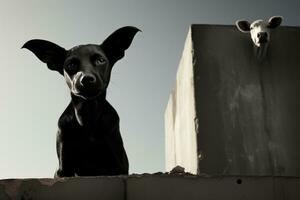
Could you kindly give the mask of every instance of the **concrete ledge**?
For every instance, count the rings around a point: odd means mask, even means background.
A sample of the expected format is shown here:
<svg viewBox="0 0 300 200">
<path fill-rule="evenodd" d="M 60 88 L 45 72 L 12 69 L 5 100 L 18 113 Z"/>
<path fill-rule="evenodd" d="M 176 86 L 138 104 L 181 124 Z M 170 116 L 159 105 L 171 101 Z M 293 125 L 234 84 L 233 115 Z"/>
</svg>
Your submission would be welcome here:
<svg viewBox="0 0 300 200">
<path fill-rule="evenodd" d="M 108 199 L 113 200 L 151 200 L 170 199 L 174 200 L 185 199 L 193 200 L 206 199 L 214 200 L 221 199 L 228 199 L 232 200 L 239 199 L 272 200 L 274 199 L 279 200 L 283 199 L 296 200 L 300 199 L 300 177 L 280 177 L 238 176 L 208 176 L 178 175 L 170 175 L 162 174 L 160 175 L 138 175 L 114 177 L 103 177 L 56 179 L 20 179 L 0 180 L 0 199 L 3 200 L 59 200 L 63 199 L 66 200 L 70 199 L 74 200 L 85 199 L 91 200 L 98 199 L 104 200 Z"/>
<path fill-rule="evenodd" d="M 92 178 L 77 178 L 55 179 L 20 179 L 0 180 L 0 199 L 3 200 L 66 200 L 70 199 L 75 200 L 82 200 L 86 199 L 91 200 L 119 200 L 123 199 L 125 193 L 124 186 L 124 179 L 120 177 L 96 177 Z"/>
<path fill-rule="evenodd" d="M 266 56 L 263 60 L 257 59 L 252 41 L 249 34 L 242 34 L 235 26 L 223 25 L 192 25 L 188 33 L 179 65 L 175 83 L 169 99 L 165 114 L 166 172 L 179 165 L 185 168 L 186 172 L 197 174 L 225 175 L 278 176 L 300 176 L 300 137 L 299 133 L 300 109 L 300 61 L 299 57 L 300 47 L 300 27 L 292 27 L 282 26 L 272 32 L 271 39 Z"/>
</svg>

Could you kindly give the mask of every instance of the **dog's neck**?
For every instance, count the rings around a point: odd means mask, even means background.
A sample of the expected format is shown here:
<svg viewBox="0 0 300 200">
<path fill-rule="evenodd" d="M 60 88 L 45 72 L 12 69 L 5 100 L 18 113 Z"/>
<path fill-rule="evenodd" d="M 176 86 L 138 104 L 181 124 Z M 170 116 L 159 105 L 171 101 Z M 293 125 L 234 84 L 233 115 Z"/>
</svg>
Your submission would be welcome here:
<svg viewBox="0 0 300 200">
<path fill-rule="evenodd" d="M 254 51 L 255 55 L 258 60 L 258 61 L 262 62 L 265 58 L 267 53 L 268 45 L 268 43 L 264 44 L 263 43 L 260 47 L 254 46 Z"/>
<path fill-rule="evenodd" d="M 99 118 L 102 115 L 105 102 L 106 94 L 106 92 L 105 92 L 96 98 L 88 100 L 86 100 L 80 97 L 74 96 L 76 95 L 71 94 L 72 102 L 76 117 L 77 121 L 79 125 L 87 128 L 92 128 L 96 123 Z"/>
</svg>

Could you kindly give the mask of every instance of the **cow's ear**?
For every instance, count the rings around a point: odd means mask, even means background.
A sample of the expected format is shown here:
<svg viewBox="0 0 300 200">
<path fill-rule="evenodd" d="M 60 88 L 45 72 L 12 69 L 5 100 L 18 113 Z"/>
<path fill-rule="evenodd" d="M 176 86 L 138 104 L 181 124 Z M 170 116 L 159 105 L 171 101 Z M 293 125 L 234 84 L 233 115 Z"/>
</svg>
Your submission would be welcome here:
<svg viewBox="0 0 300 200">
<path fill-rule="evenodd" d="M 63 66 L 64 62 L 67 52 L 65 49 L 51 42 L 44 40 L 36 39 L 26 42 L 21 48 L 25 48 L 33 52 L 42 62 L 46 63 L 49 69 L 57 71 L 61 74 L 63 74 Z"/>
<path fill-rule="evenodd" d="M 250 31 L 250 23 L 246 20 L 238 20 L 237 22 L 236 20 L 236 25 L 239 30 L 244 33 L 246 33 Z"/>
<path fill-rule="evenodd" d="M 137 27 L 126 26 L 119 29 L 112 33 L 100 46 L 108 58 L 110 63 L 112 65 L 120 59 L 124 57 L 125 53 L 125 50 L 128 49 L 131 44 L 134 37 L 137 32 L 140 31 Z"/>
<path fill-rule="evenodd" d="M 283 17 L 281 16 L 274 16 L 270 18 L 268 22 L 268 27 L 272 29 L 276 28 L 276 27 L 280 26 L 281 22 L 282 24 Z"/>
</svg>

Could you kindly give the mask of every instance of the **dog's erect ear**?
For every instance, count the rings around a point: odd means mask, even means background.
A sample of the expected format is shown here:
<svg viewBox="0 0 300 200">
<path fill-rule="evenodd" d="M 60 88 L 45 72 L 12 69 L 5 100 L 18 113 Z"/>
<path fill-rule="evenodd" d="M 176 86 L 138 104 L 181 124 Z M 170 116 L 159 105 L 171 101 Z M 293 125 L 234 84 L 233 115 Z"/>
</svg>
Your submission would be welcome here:
<svg viewBox="0 0 300 200">
<path fill-rule="evenodd" d="M 24 44 L 22 48 L 24 48 L 28 49 L 34 53 L 42 62 L 46 63 L 49 69 L 57 71 L 61 74 L 63 74 L 63 66 L 67 51 L 63 48 L 51 42 L 44 40 L 35 39 L 29 41 Z"/>
<path fill-rule="evenodd" d="M 281 23 L 283 19 L 283 17 L 279 16 L 274 16 L 270 18 L 268 22 L 268 27 L 272 29 L 273 29 L 279 26 Z"/>
<path fill-rule="evenodd" d="M 141 30 L 137 29 L 139 28 L 128 26 L 120 28 L 113 33 L 100 45 L 102 49 L 108 58 L 108 59 L 111 64 L 112 65 L 120 59 L 124 57 L 125 53 L 125 50 L 129 48 L 134 37 L 137 32 Z"/>
<path fill-rule="evenodd" d="M 239 30 L 244 33 L 246 33 L 250 31 L 250 23 L 248 21 L 244 20 L 238 20 L 237 22 L 236 20 L 236 25 Z"/>
</svg>

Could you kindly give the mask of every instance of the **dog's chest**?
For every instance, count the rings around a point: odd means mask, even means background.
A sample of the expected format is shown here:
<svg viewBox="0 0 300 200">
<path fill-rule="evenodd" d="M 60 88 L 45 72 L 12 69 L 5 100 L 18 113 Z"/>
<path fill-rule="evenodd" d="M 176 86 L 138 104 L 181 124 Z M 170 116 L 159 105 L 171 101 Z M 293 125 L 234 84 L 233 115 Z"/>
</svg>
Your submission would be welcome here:
<svg viewBox="0 0 300 200">
<path fill-rule="evenodd" d="M 115 164 L 115 155 L 112 138 L 111 138 L 106 135 L 93 135 L 86 137 L 82 137 L 80 141 L 79 146 L 76 151 L 78 156 L 77 159 L 79 162 L 76 164 L 81 168 L 100 168 L 110 166 Z"/>
<path fill-rule="evenodd" d="M 85 153 L 94 154 L 96 151 L 96 154 L 101 155 L 101 152 L 109 153 L 111 144 L 113 141 L 113 136 L 119 133 L 114 133 L 119 129 L 115 129 L 114 126 L 110 123 L 106 123 L 106 120 L 98 120 L 97 123 L 92 126 L 88 127 L 77 126 L 76 130 L 75 128 L 76 136 L 73 138 L 75 143 L 77 143 L 78 148 L 77 148 L 80 153 Z"/>
</svg>

